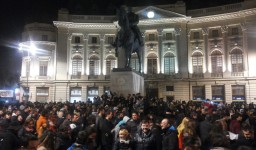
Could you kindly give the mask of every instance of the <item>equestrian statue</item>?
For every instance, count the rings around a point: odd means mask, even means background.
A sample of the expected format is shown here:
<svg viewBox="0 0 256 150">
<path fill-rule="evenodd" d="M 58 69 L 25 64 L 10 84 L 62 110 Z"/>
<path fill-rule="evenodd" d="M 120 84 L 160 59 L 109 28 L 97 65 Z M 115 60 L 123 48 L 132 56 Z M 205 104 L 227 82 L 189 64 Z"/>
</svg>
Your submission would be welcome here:
<svg viewBox="0 0 256 150">
<path fill-rule="evenodd" d="M 115 42 L 112 44 L 115 48 L 116 53 L 116 57 L 118 57 L 119 51 L 120 49 L 118 48 L 123 48 L 125 51 L 125 64 L 124 68 L 131 68 L 130 64 L 131 62 L 131 57 L 132 53 L 136 53 L 138 58 L 139 66 L 139 72 L 141 72 L 141 54 L 142 48 L 144 45 L 142 35 L 137 25 L 138 25 L 139 21 L 139 16 L 136 14 L 130 11 L 126 11 L 126 7 L 124 6 L 120 6 L 117 10 L 118 25 L 120 26 L 120 30 L 118 32 L 116 36 Z"/>
</svg>

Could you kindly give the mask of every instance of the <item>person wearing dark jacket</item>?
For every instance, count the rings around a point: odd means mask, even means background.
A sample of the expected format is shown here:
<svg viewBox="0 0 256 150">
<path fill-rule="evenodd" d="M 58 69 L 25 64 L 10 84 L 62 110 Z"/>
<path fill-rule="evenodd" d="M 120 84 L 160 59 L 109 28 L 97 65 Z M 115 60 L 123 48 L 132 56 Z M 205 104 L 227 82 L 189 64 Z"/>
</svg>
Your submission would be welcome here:
<svg viewBox="0 0 256 150">
<path fill-rule="evenodd" d="M 200 132 L 200 136 L 202 144 L 202 150 L 208 150 L 210 146 L 210 140 L 209 142 L 210 133 L 209 135 L 211 128 L 212 130 L 212 119 L 211 115 L 206 114 L 208 115 L 205 116 L 205 120 L 200 123 L 199 128 Z"/>
<path fill-rule="evenodd" d="M 99 129 L 101 133 L 101 139 L 100 137 L 101 143 L 101 149 L 104 150 L 112 150 L 112 146 L 114 137 L 111 132 L 111 131 L 114 127 L 114 126 L 111 121 L 113 114 L 112 110 L 107 110 L 105 113 L 105 118 L 101 121 L 103 122 L 98 122 L 100 123 L 99 125 Z"/>
<path fill-rule="evenodd" d="M 138 112 L 135 112 L 135 110 L 132 114 L 132 119 L 127 122 L 127 128 L 132 138 L 134 138 L 135 134 L 137 133 L 138 129 L 140 123 L 139 116 Z"/>
<path fill-rule="evenodd" d="M 0 150 L 17 150 L 19 145 L 18 138 L 11 132 L 7 130 L 8 124 L 6 120 L 2 119 L 0 121 Z"/>
<path fill-rule="evenodd" d="M 242 130 L 238 136 L 238 140 L 232 145 L 232 149 L 233 149 L 243 146 L 247 146 L 253 149 L 256 149 L 256 143 L 254 139 L 254 135 L 253 134 L 254 132 L 252 127 L 246 124 L 242 126 Z"/>
<path fill-rule="evenodd" d="M 162 150 L 179 150 L 178 141 L 178 133 L 174 126 L 170 123 L 169 119 L 165 118 L 164 118 L 161 123 L 162 135 Z"/>
<path fill-rule="evenodd" d="M 135 144 L 135 149 L 138 150 L 157 150 L 157 144 L 154 134 L 150 131 L 149 126 L 149 121 L 147 120 L 142 120 L 141 123 L 141 129 L 136 133 L 134 138 Z"/>
</svg>

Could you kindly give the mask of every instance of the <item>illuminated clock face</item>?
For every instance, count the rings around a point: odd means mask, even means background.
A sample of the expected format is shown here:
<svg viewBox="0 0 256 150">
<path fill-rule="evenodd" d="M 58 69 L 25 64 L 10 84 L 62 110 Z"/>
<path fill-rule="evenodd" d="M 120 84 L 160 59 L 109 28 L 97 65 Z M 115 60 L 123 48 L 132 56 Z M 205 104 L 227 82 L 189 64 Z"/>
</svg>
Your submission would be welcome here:
<svg viewBox="0 0 256 150">
<path fill-rule="evenodd" d="M 154 12 L 153 11 L 149 11 L 147 14 L 148 19 L 149 18 L 153 18 L 154 16 Z"/>
</svg>

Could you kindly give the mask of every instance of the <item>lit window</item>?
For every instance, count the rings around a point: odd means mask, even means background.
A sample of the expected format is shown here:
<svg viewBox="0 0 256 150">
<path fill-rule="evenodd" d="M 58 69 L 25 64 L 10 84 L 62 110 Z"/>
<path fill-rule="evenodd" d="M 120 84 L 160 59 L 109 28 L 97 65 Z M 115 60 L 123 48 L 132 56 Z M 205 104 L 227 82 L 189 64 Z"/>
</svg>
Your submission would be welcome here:
<svg viewBox="0 0 256 150">
<path fill-rule="evenodd" d="M 175 73 L 175 56 L 171 53 L 167 53 L 164 57 L 164 74 L 167 74 L 168 75 L 172 73 Z"/>
<path fill-rule="evenodd" d="M 116 61 L 114 57 L 115 56 L 109 56 L 106 60 L 106 75 L 110 75 L 110 74 L 112 70 L 115 66 L 116 65 Z"/>
<path fill-rule="evenodd" d="M 72 75 L 81 75 L 82 67 L 82 58 L 79 56 L 75 56 L 74 58 L 73 56 L 72 65 Z"/>
<path fill-rule="evenodd" d="M 214 51 L 211 56 L 212 71 L 212 73 L 220 73 L 224 72 L 222 70 L 223 63 L 222 62 L 222 55 L 220 51 Z"/>
<path fill-rule="evenodd" d="M 93 56 L 90 58 L 89 65 L 89 71 L 90 75 L 99 75 L 99 58 L 97 56 Z"/>
<path fill-rule="evenodd" d="M 157 56 L 155 54 L 151 54 L 148 56 L 147 65 L 147 73 L 150 74 L 157 74 Z"/>
<path fill-rule="evenodd" d="M 47 75 L 48 61 L 41 61 L 39 62 L 40 66 L 39 68 L 40 68 L 39 72 L 39 76 L 47 76 Z"/>
<path fill-rule="evenodd" d="M 202 53 L 198 52 L 197 52 L 193 54 L 192 58 L 193 72 L 196 73 L 203 73 L 203 57 Z"/>
<path fill-rule="evenodd" d="M 237 49 L 234 50 L 232 50 L 231 55 L 232 73 L 233 72 L 243 72 L 243 55 L 241 50 Z"/>
</svg>

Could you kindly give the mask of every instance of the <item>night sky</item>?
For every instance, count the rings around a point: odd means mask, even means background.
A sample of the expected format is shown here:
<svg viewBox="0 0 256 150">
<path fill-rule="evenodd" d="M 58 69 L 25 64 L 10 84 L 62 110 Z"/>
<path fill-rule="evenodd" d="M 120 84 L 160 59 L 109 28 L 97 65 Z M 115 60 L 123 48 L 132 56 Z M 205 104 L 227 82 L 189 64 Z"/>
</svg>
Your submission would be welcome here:
<svg viewBox="0 0 256 150">
<path fill-rule="evenodd" d="M 0 89 L 5 88 L 9 88 L 13 86 L 18 86 L 13 84 L 13 82 L 8 83 L 2 81 L 10 80 L 15 82 L 19 79 L 21 63 L 21 54 L 18 49 L 17 45 L 21 39 L 21 34 L 25 24 L 35 22 L 52 23 L 52 21 L 57 20 L 57 15 L 58 9 L 64 7 L 69 9 L 70 13 L 75 14 L 83 15 L 90 14 L 97 14 L 95 15 L 103 14 L 107 14 L 111 15 L 115 14 L 115 9 L 114 9 L 116 5 L 125 4 L 129 6 L 147 5 L 160 4 L 173 4 L 178 0 L 10 0 L 6 1 L 2 0 L 0 2 L 0 21 L 1 19 L 0 28 Z M 184 0 L 186 3 L 188 9 L 196 9 L 198 8 L 215 6 L 237 2 L 241 2 L 243 0 Z"/>
</svg>

